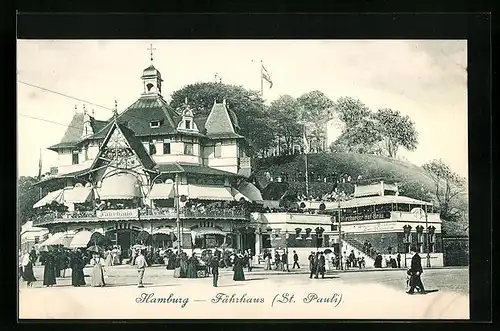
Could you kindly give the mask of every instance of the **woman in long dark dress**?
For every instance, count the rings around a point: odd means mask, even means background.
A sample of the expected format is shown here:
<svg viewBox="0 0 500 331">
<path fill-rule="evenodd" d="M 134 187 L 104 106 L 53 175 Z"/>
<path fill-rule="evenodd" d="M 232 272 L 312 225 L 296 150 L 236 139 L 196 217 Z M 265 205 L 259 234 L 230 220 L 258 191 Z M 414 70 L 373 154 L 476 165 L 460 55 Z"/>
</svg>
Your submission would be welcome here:
<svg viewBox="0 0 500 331">
<path fill-rule="evenodd" d="M 233 269 L 234 273 L 233 278 L 234 281 L 244 281 L 245 279 L 243 268 L 244 261 L 243 256 L 240 255 L 236 255 L 234 259 L 234 265 Z"/>
<path fill-rule="evenodd" d="M 47 287 L 52 286 L 56 284 L 56 275 L 55 264 L 55 260 L 54 256 L 52 252 L 47 252 L 44 257 L 44 268 L 43 285 Z"/>
<path fill-rule="evenodd" d="M 168 270 L 174 270 L 176 266 L 176 256 L 172 253 L 174 252 L 169 251 L 167 254 L 168 260 L 166 268 Z"/>
<path fill-rule="evenodd" d="M 187 273 L 186 278 L 198 278 L 197 271 L 198 261 L 195 255 L 192 256 L 192 257 L 188 259 L 187 264 Z"/>
<path fill-rule="evenodd" d="M 32 286 L 32 283 L 36 281 L 36 279 L 33 272 L 33 266 L 29 253 L 26 253 L 23 258 L 22 263 L 22 268 L 23 268 L 22 272 L 22 276 L 23 280 L 27 282 L 27 286 L 30 287 Z"/>
<path fill-rule="evenodd" d="M 83 268 L 84 264 L 82 255 L 79 251 L 75 251 L 73 254 L 71 261 L 72 275 L 72 286 L 77 287 L 81 286 L 86 284 L 84 278 L 83 272 Z"/>
<path fill-rule="evenodd" d="M 175 255 L 169 260 L 174 260 L 174 266 L 175 264 L 174 273 L 174 278 L 180 278 L 181 274 L 181 259 L 179 255 Z"/>
<path fill-rule="evenodd" d="M 179 278 L 186 278 L 187 274 L 187 261 L 188 259 L 187 254 L 183 253 L 181 253 L 180 260 L 180 274 Z"/>
</svg>

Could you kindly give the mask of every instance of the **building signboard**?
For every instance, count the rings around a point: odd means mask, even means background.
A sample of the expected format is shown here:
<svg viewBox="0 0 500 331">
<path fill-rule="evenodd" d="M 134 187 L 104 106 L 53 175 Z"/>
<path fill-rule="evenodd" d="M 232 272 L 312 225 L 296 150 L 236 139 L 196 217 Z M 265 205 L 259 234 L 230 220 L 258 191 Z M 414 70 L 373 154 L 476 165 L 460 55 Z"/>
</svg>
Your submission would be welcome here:
<svg viewBox="0 0 500 331">
<path fill-rule="evenodd" d="M 97 211 L 96 214 L 97 218 L 108 219 L 119 219 L 134 218 L 138 218 L 139 212 L 138 214 L 138 209 L 123 209 L 119 210 L 107 210 Z"/>
</svg>

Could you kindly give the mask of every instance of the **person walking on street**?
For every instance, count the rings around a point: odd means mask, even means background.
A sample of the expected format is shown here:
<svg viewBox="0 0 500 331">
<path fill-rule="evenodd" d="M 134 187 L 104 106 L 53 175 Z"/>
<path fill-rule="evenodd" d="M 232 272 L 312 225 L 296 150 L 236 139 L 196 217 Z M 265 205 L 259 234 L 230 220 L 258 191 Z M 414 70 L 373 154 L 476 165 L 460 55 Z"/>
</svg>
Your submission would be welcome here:
<svg viewBox="0 0 500 331">
<path fill-rule="evenodd" d="M 285 251 L 282 256 L 281 258 L 283 266 L 283 269 L 281 270 L 285 271 L 285 268 L 288 273 L 289 271 L 288 256 L 286 252 L 287 251 Z"/>
<path fill-rule="evenodd" d="M 401 268 L 401 256 L 399 252 L 397 255 L 397 268 Z"/>
<path fill-rule="evenodd" d="M 410 288 L 407 294 L 414 294 L 415 287 L 419 289 L 419 293 L 426 294 L 424 286 L 421 280 L 421 274 L 423 273 L 423 269 L 421 263 L 421 259 L 415 247 L 412 247 L 410 251 L 413 255 L 411 262 L 411 266 L 407 273 L 410 277 Z"/>
<path fill-rule="evenodd" d="M 138 285 L 139 289 L 144 287 L 143 283 L 143 279 L 146 266 L 147 268 L 147 263 L 142 250 L 139 250 L 138 254 L 135 260 L 135 264 L 137 265 L 138 277 Z"/>
<path fill-rule="evenodd" d="M 297 251 L 293 251 L 294 256 L 293 254 L 294 263 L 292 268 L 295 269 L 295 266 L 297 266 L 297 268 L 300 268 L 298 261 L 299 258 L 297 253 L 295 252 Z"/>
<path fill-rule="evenodd" d="M 217 256 L 213 256 L 210 261 L 210 266 L 213 278 L 213 287 L 217 287 L 218 285 L 219 266 L 219 260 Z"/>
</svg>

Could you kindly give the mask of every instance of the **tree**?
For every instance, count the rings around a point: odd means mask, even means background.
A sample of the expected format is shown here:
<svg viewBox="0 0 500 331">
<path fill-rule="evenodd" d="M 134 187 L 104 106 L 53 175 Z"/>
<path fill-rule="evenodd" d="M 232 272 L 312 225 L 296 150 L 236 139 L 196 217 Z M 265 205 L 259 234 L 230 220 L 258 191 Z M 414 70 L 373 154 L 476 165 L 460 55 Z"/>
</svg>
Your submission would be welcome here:
<svg viewBox="0 0 500 331">
<path fill-rule="evenodd" d="M 268 124 L 269 120 L 265 111 L 265 106 L 262 99 L 257 91 L 247 90 L 240 86 L 209 82 L 201 82 L 188 85 L 174 92 L 173 92 L 170 106 L 175 109 L 182 109 L 187 98 L 189 106 L 194 110 L 195 116 L 204 117 L 208 116 L 213 106 L 215 100 L 220 103 L 225 99 L 230 112 L 234 112 L 237 118 L 237 122 L 240 132 L 247 140 L 250 148 L 246 151 L 251 155 L 267 149 L 272 145 L 273 136 L 267 133 L 272 131 Z"/>
<path fill-rule="evenodd" d="M 382 139 L 377 121 L 371 116 L 370 116 L 359 119 L 357 123 L 351 123 L 351 128 L 344 130 L 340 137 L 336 141 L 332 143 L 331 150 L 339 152 L 351 152 L 365 154 L 381 154 L 379 143 Z"/>
<path fill-rule="evenodd" d="M 37 179 L 33 177 L 27 176 L 21 176 L 18 180 L 18 217 L 19 227 L 28 221 L 32 219 L 35 214 L 35 209 L 34 211 L 33 206 L 40 198 L 40 191 L 38 187 L 33 186 L 37 181 Z"/>
<path fill-rule="evenodd" d="M 333 110 L 338 112 L 340 119 L 344 122 L 346 126 L 345 130 L 348 130 L 354 127 L 362 120 L 370 116 L 371 113 L 368 107 L 363 103 L 360 100 L 349 97 L 340 97 L 333 105 Z"/>
<path fill-rule="evenodd" d="M 412 151 L 416 149 L 418 143 L 417 139 L 418 135 L 414 124 L 408 116 L 402 116 L 399 111 L 385 108 L 384 109 L 380 109 L 375 113 L 374 117 L 378 123 L 380 134 L 384 143 L 383 145 L 389 157 L 396 157 L 400 146 L 410 151 Z"/>
<path fill-rule="evenodd" d="M 298 123 L 300 118 L 300 104 L 292 97 L 288 95 L 284 95 L 272 102 L 268 110 L 269 117 L 277 137 L 279 140 L 284 142 L 286 154 L 291 154 L 292 152 L 294 142 L 303 135 L 303 127 Z"/>
<path fill-rule="evenodd" d="M 440 213 L 442 219 L 447 221 L 458 222 L 468 218 L 467 206 L 462 203 L 461 195 L 463 195 L 466 191 L 466 180 L 451 170 L 450 167 L 441 160 L 433 160 L 423 165 L 424 169 L 432 179 L 435 185 L 434 190 L 434 197 L 436 200 Z"/>
</svg>

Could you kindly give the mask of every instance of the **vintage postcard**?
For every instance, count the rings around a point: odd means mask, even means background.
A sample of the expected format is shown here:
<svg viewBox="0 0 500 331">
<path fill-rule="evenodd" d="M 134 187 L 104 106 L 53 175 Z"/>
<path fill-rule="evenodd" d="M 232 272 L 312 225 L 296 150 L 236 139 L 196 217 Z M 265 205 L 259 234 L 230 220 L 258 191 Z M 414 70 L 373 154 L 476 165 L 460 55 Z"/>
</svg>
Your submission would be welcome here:
<svg viewBox="0 0 500 331">
<path fill-rule="evenodd" d="M 461 40 L 17 40 L 19 319 L 416 319 L 469 319 L 469 297 L 467 87 L 467 41 Z"/>
</svg>

